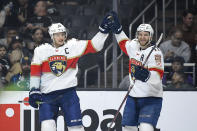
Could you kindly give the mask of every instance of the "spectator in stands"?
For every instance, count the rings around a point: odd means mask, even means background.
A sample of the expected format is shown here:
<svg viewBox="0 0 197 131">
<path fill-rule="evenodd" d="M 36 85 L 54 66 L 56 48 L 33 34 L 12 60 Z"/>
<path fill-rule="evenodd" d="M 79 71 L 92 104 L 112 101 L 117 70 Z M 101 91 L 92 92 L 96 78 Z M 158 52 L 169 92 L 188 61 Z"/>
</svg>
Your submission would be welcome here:
<svg viewBox="0 0 197 131">
<path fill-rule="evenodd" d="M 23 57 L 21 63 L 22 72 L 19 73 L 11 77 L 9 88 L 13 89 L 22 90 L 29 90 L 30 76 L 30 66 L 31 62 L 30 58 L 26 57 Z"/>
<path fill-rule="evenodd" d="M 6 84 L 5 77 L 10 67 L 9 64 L 7 57 L 6 59 L 7 51 L 7 50 L 5 46 L 1 44 L 0 45 L 0 87 L 2 87 Z"/>
<path fill-rule="evenodd" d="M 0 27 L 1 29 L 4 25 L 6 17 L 10 10 L 10 7 L 8 6 L 3 5 L 5 4 L 6 3 L 1 3 L 2 5 L 0 5 Z"/>
<path fill-rule="evenodd" d="M 35 47 L 36 47 L 46 42 L 47 40 L 46 41 L 44 37 L 44 33 L 42 29 L 43 28 L 35 28 L 32 32 L 32 39 L 34 43 L 35 41 Z"/>
<path fill-rule="evenodd" d="M 31 57 L 32 55 L 33 57 L 35 46 L 35 42 L 32 40 L 28 39 L 25 41 L 26 45 L 25 48 L 27 49 Z"/>
<path fill-rule="evenodd" d="M 193 86 L 187 83 L 185 83 L 184 79 L 185 81 L 185 76 L 184 72 L 180 71 L 178 72 L 174 72 L 173 76 L 172 77 L 172 83 L 167 85 L 166 88 L 169 89 L 178 89 L 185 88 L 183 89 L 191 88 L 195 88 Z"/>
<path fill-rule="evenodd" d="M 30 0 L 17 0 L 16 3 L 16 10 L 15 8 L 16 12 L 18 21 L 21 27 L 24 23 L 25 23 L 28 18 L 32 17 L 33 11 L 33 9 L 29 1 Z"/>
<path fill-rule="evenodd" d="M 28 49 L 24 47 L 25 45 L 25 43 L 24 43 L 22 38 L 19 36 L 14 36 L 16 37 L 12 37 L 12 40 L 10 44 L 9 50 L 11 53 L 11 51 L 16 49 L 21 50 L 22 54 L 22 56 L 27 56 L 31 58 L 32 58 L 32 54 L 28 51 Z"/>
<path fill-rule="evenodd" d="M 11 67 L 8 71 L 8 73 L 7 73 L 5 78 L 8 83 L 9 83 L 12 77 L 13 76 L 17 74 L 22 72 L 22 70 L 21 66 L 20 61 L 22 57 L 22 53 L 21 50 L 15 49 L 14 51 L 13 49 L 9 56 L 9 60 L 10 60 Z"/>
<path fill-rule="evenodd" d="M 86 1 L 82 0 L 63 0 L 61 3 L 64 5 L 79 5 L 84 3 Z"/>
<path fill-rule="evenodd" d="M 17 20 L 17 16 L 15 11 L 14 8 L 15 5 L 13 4 L 12 0 L 5 0 L 2 2 L 1 0 L 1 4 L 0 6 L 2 6 L 0 10 L 0 28 L 4 27 L 13 26 L 17 26 L 19 25 Z"/>
<path fill-rule="evenodd" d="M 172 62 L 172 65 L 168 72 L 170 73 L 164 74 L 162 82 L 164 86 L 165 85 L 166 85 L 172 82 L 172 78 L 175 72 L 185 71 L 184 67 L 183 63 L 184 65 L 184 59 L 181 57 L 178 56 L 174 58 Z M 185 75 L 185 83 L 192 85 L 193 85 L 193 79 L 191 75 Z"/>
<path fill-rule="evenodd" d="M 40 28 L 35 28 L 32 32 L 32 38 L 27 40 L 26 40 L 25 44 L 26 42 L 26 47 L 28 50 L 30 54 L 31 52 L 31 56 L 33 56 L 34 51 L 35 47 L 36 47 L 48 41 L 48 39 L 47 41 L 44 37 L 44 33 L 42 29 Z"/>
<path fill-rule="evenodd" d="M 179 25 L 177 25 L 177 29 L 178 28 L 182 31 L 183 37 L 182 36 L 183 41 L 184 41 L 190 46 L 191 50 L 191 62 L 195 62 L 195 56 L 193 56 L 195 49 L 194 51 L 195 47 L 195 43 L 194 36 L 195 32 L 197 29 L 197 27 L 194 22 L 194 11 L 190 9 L 186 9 L 188 10 L 184 10 L 182 14 L 182 23 Z"/>
<path fill-rule="evenodd" d="M 25 33 L 27 33 L 31 34 L 32 30 L 39 27 L 39 28 L 43 28 L 41 29 L 46 33 L 47 33 L 48 27 L 49 26 L 51 25 L 51 20 L 47 15 L 47 5 L 45 1 L 43 0 L 39 0 L 36 4 L 35 8 L 34 9 L 34 14 L 35 16 L 27 20 L 26 25 L 26 27 L 24 27 Z M 28 37 L 32 37 L 30 36 L 25 36 Z"/>
<path fill-rule="evenodd" d="M 14 27 L 8 27 L 5 34 L 4 38 L 0 39 L 0 43 L 6 46 L 7 50 L 9 48 L 12 38 L 13 37 L 19 34 L 18 33 L 18 32 L 16 28 Z"/>
<path fill-rule="evenodd" d="M 188 44 L 182 40 L 183 36 L 182 31 L 180 29 L 176 28 L 175 27 L 172 33 L 170 38 L 172 39 L 166 41 L 162 43 L 161 44 L 159 48 L 160 48 L 164 56 L 164 61 L 167 62 L 172 62 L 174 57 L 179 56 L 183 57 L 185 61 L 185 62 L 189 62 L 191 54 L 191 50 Z"/>
</svg>

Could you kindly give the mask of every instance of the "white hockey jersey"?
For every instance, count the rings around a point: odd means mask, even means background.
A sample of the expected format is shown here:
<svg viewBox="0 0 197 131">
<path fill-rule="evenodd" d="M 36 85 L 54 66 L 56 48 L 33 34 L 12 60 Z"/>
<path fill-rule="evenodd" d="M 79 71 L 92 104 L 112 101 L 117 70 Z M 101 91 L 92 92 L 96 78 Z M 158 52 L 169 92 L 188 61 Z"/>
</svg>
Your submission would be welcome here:
<svg viewBox="0 0 197 131">
<path fill-rule="evenodd" d="M 43 93 L 47 93 L 72 87 L 77 86 L 77 79 L 76 75 L 78 71 L 78 67 L 77 63 L 80 57 L 88 53 L 95 53 L 101 50 L 108 35 L 98 32 L 93 38 L 92 40 L 81 40 L 73 39 L 69 40 L 62 46 L 58 48 L 56 48 L 50 44 L 46 43 L 34 49 L 34 56 L 32 60 L 31 67 L 30 89 L 34 87 L 35 88 L 40 88 L 41 92 Z"/>
<path fill-rule="evenodd" d="M 159 48 L 156 48 L 152 53 L 149 58 L 146 64 L 145 63 L 145 68 L 147 68 L 150 72 L 151 73 L 150 77 L 147 82 L 143 82 L 139 80 L 135 80 L 135 83 L 129 95 L 133 96 L 134 97 L 161 97 L 163 96 L 162 79 L 164 71 L 164 64 L 163 55 Z M 131 73 L 131 64 L 139 65 L 141 66 L 144 62 L 146 58 L 151 50 L 153 46 L 151 46 L 144 50 L 140 49 L 140 45 L 137 39 L 129 40 L 128 38 L 123 31 L 119 34 L 117 34 L 115 35 L 121 49 L 125 54 L 129 56 L 129 73 Z"/>
</svg>

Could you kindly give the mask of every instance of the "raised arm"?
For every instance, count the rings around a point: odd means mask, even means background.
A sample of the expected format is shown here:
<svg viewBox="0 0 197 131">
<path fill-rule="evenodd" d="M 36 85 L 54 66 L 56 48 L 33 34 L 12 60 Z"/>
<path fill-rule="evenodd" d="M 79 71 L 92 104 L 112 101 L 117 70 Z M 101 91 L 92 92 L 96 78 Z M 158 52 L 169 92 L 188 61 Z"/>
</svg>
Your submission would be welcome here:
<svg viewBox="0 0 197 131">
<path fill-rule="evenodd" d="M 111 29 L 112 31 L 115 35 L 116 41 L 117 39 L 118 44 L 123 52 L 127 55 L 128 55 L 126 44 L 129 43 L 129 39 L 126 35 L 122 29 L 122 26 L 119 21 L 118 16 L 115 12 L 111 12 L 112 18 L 113 18 L 112 20 L 112 24 Z"/>
</svg>

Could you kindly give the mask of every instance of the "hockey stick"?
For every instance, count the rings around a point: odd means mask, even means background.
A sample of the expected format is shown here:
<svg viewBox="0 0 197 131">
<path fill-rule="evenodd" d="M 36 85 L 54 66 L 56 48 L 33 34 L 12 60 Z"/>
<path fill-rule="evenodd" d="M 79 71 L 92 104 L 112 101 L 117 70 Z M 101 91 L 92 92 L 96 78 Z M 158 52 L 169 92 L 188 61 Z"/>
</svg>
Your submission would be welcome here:
<svg viewBox="0 0 197 131">
<path fill-rule="evenodd" d="M 117 118 L 118 115 L 120 111 L 128 96 L 134 84 L 131 86 L 129 86 L 129 88 L 126 94 L 119 107 L 111 123 L 110 124 L 109 129 L 108 127 L 108 131 L 110 131 L 111 128 L 113 124 Z M 154 46 L 152 48 L 145 60 L 142 66 L 144 67 L 150 56 L 153 51 L 157 46 L 158 48 L 163 37 L 163 33 L 162 32 L 158 40 Z M 135 84 L 135 79 L 133 80 L 134 82 Z"/>
<path fill-rule="evenodd" d="M 29 101 L 21 100 L 18 101 L 18 103 L 29 103 Z M 40 105 L 40 104 L 46 103 L 46 102 L 40 102 L 40 101 L 36 101 L 36 104 Z M 48 102 L 47 103 L 48 103 Z"/>
<path fill-rule="evenodd" d="M 59 99 L 63 97 L 63 95 L 60 95 L 54 99 L 47 101 L 36 101 L 36 104 L 40 105 L 41 104 L 47 103 L 48 104 L 53 103 Z M 29 103 L 29 101 L 19 100 L 18 103 Z"/>
</svg>

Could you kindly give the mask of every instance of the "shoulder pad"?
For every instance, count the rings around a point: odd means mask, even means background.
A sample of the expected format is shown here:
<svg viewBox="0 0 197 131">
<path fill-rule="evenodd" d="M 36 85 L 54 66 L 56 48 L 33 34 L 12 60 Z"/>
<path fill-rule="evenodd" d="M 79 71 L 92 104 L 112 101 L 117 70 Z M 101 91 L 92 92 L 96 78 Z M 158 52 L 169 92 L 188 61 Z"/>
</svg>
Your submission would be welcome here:
<svg viewBox="0 0 197 131">
<path fill-rule="evenodd" d="M 45 44 L 42 44 L 36 47 L 35 50 L 37 48 L 38 49 L 47 48 L 52 46 L 52 45 L 48 43 L 43 43 Z"/>
</svg>

